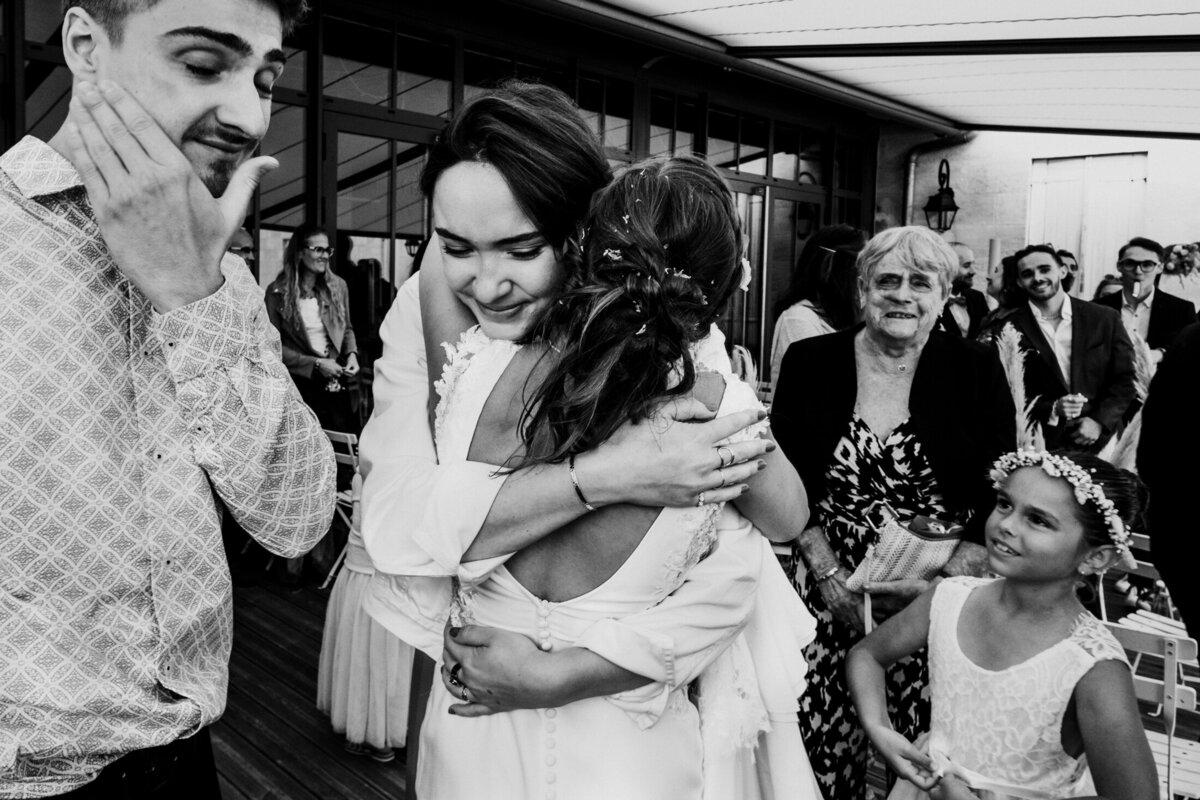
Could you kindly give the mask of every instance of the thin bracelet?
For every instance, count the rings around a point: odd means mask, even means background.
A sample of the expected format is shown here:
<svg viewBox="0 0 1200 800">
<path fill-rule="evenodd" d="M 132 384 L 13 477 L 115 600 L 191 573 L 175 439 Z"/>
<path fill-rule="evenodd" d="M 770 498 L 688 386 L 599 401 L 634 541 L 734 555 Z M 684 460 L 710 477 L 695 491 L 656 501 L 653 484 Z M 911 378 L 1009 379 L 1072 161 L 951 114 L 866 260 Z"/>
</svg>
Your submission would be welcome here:
<svg viewBox="0 0 1200 800">
<path fill-rule="evenodd" d="M 828 580 L 838 573 L 841 568 L 841 564 L 835 564 L 826 571 L 815 577 L 814 582 L 818 585 Z"/>
<path fill-rule="evenodd" d="M 569 474 L 575 493 L 582 504 L 588 512 L 592 512 L 597 509 L 589 503 L 584 494 L 579 484 L 575 468 L 575 454 L 569 455 Z"/>
</svg>

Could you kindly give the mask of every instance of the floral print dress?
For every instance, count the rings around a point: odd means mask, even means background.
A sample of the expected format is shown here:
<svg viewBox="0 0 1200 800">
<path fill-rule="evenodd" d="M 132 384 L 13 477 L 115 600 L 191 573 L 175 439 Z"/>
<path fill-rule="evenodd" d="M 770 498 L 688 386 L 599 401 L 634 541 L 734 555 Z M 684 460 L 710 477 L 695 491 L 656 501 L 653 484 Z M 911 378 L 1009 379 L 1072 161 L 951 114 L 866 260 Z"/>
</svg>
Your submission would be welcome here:
<svg viewBox="0 0 1200 800">
<path fill-rule="evenodd" d="M 918 442 L 911 417 L 881 440 L 855 412 L 835 451 L 826 476 L 828 493 L 816 510 L 830 545 L 842 564 L 852 570 L 862 561 L 882 522 L 874 507 L 884 501 L 903 522 L 920 515 L 948 517 L 933 474 Z M 809 688 L 801 699 L 800 723 L 808 755 L 826 798 L 857 800 L 865 794 L 867 742 L 853 707 L 845 677 L 844 664 L 848 650 L 860 639 L 857 633 L 834 619 L 813 580 L 798 580 L 797 589 L 817 620 L 817 636 L 807 648 Z M 928 729 L 929 699 L 925 652 L 921 651 L 893 665 L 888 672 L 889 712 L 896 730 L 911 739 Z"/>
</svg>

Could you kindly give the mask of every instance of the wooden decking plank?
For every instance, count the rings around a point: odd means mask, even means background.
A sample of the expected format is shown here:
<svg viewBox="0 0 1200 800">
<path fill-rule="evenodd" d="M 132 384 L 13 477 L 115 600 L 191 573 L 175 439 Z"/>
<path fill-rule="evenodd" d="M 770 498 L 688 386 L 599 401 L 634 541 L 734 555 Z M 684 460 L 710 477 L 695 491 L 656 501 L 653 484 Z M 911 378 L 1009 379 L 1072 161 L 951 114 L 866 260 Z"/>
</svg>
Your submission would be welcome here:
<svg viewBox="0 0 1200 800">
<path fill-rule="evenodd" d="M 248 796 L 241 791 L 238 787 L 233 784 L 223 775 L 218 774 L 218 783 L 221 796 L 221 800 L 251 800 Z"/>
<path fill-rule="evenodd" d="M 271 620 L 305 635 L 319 646 L 324 626 L 324 612 L 318 615 L 307 609 L 295 605 L 273 592 L 257 588 L 244 592 L 239 604 L 243 609 L 248 610 L 252 607 L 260 612 L 264 620 Z"/>
<path fill-rule="evenodd" d="M 255 697 L 254 693 L 231 686 L 229 704 L 224 721 L 270 756 L 294 778 L 308 789 L 309 795 L 328 800 L 345 797 L 360 800 L 377 797 L 382 800 L 388 796 L 362 779 L 357 772 L 325 756 L 319 748 L 291 727 L 278 725 L 276 720 Z"/>
<path fill-rule="evenodd" d="M 275 798 L 290 800 L 308 800 L 315 797 L 280 764 L 242 736 L 227 721 L 223 720 L 212 726 L 212 740 L 218 773 L 250 800 L 268 800 Z"/>
<path fill-rule="evenodd" d="M 274 720 L 279 726 L 290 726 L 320 749 L 326 758 L 337 762 L 357 773 L 386 797 L 401 797 L 405 788 L 402 761 L 383 764 L 361 756 L 354 756 L 345 752 L 343 738 L 332 731 L 327 717 L 317 709 L 313 698 L 304 696 L 285 683 L 274 690 L 270 702 L 260 702 L 254 713 Z M 246 657 L 235 657 L 231 666 L 231 683 L 244 687 L 262 686 L 273 682 L 274 672 Z"/>
<path fill-rule="evenodd" d="M 296 684 L 297 688 L 315 697 L 318 667 L 319 647 L 308 640 L 259 617 L 243 611 L 235 616 L 234 648 L 238 648 L 241 643 L 252 649 L 255 658 L 265 663 L 269 663 Z"/>
</svg>

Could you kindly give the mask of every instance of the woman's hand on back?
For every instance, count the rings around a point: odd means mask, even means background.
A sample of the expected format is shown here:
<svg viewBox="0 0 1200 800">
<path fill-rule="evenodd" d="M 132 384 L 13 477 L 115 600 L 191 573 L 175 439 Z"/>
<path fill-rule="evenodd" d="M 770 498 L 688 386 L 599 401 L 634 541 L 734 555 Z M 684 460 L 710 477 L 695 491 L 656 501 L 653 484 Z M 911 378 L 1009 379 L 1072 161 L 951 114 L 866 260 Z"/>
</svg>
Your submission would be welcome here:
<svg viewBox="0 0 1200 800">
<path fill-rule="evenodd" d="M 713 419 L 714 413 L 698 400 L 688 398 L 669 401 L 651 418 L 622 426 L 602 445 L 578 457 L 576 462 L 579 481 L 590 501 L 596 504 L 628 503 L 654 507 L 684 507 L 697 505 L 702 492 L 704 503 L 728 502 L 746 491 L 747 483 L 760 469 L 758 458 L 776 445 L 763 438 L 718 447 L 718 442 L 763 419 L 763 411 L 748 410 Z"/>
</svg>

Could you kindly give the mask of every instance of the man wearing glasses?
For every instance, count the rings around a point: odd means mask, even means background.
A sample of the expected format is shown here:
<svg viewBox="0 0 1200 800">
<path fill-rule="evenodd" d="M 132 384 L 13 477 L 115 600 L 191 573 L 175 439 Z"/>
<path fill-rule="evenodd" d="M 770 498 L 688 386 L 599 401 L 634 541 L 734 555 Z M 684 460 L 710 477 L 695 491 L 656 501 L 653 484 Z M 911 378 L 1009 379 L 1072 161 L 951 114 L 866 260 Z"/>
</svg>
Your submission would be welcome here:
<svg viewBox="0 0 1200 800">
<path fill-rule="evenodd" d="M 1150 346 L 1153 362 L 1160 361 L 1166 348 L 1171 344 L 1185 326 L 1196 321 L 1196 310 L 1191 302 L 1157 290 L 1157 286 L 1163 270 L 1163 247 L 1158 243 L 1145 237 L 1134 237 L 1120 249 L 1117 264 L 1122 283 L 1122 291 L 1096 301 L 1120 311 L 1125 325 L 1131 335 L 1136 333 Z"/>
</svg>

